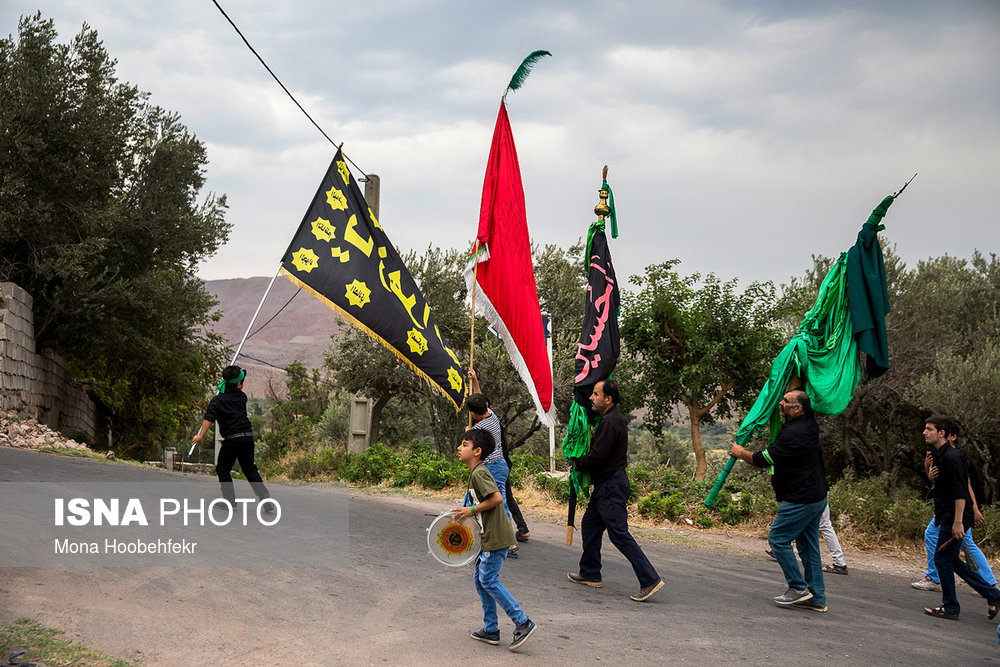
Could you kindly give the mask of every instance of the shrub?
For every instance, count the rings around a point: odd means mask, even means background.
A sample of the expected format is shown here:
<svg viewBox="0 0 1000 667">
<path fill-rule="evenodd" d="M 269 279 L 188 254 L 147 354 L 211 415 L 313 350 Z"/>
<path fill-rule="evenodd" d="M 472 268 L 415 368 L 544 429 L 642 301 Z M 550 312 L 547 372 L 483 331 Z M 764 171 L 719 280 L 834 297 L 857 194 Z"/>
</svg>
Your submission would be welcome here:
<svg viewBox="0 0 1000 667">
<path fill-rule="evenodd" d="M 727 525 L 736 525 L 750 518 L 753 512 L 753 498 L 750 493 L 742 492 L 737 493 L 737 499 L 734 503 L 732 499 L 728 494 L 720 494 L 720 497 L 725 496 L 725 501 L 720 508 L 717 502 L 716 509 L 718 512 L 720 521 Z"/>
<path fill-rule="evenodd" d="M 512 487 L 518 487 L 523 486 L 525 480 L 532 477 L 539 472 L 546 472 L 549 468 L 549 462 L 548 457 L 538 456 L 526 453 L 511 454 L 511 464 L 510 479 Z"/>
<path fill-rule="evenodd" d="M 888 475 L 884 472 L 883 475 L 856 480 L 850 475 L 841 479 L 830 489 L 829 496 L 832 516 L 845 513 L 852 527 L 877 540 L 885 536 L 886 529 L 890 527 L 889 521 L 891 504 L 887 494 Z"/>
<path fill-rule="evenodd" d="M 694 521 L 696 525 L 702 528 L 710 528 L 714 526 L 713 512 L 702 503 L 698 503 L 695 507 L 694 514 Z"/>
<path fill-rule="evenodd" d="M 543 472 L 536 472 L 532 478 L 536 487 L 542 490 L 551 496 L 554 500 L 564 503 L 568 503 L 570 498 L 569 486 L 567 481 L 550 477 Z"/>
<path fill-rule="evenodd" d="M 439 490 L 452 484 L 464 481 L 469 473 L 467 466 L 457 461 L 451 461 L 439 458 L 420 465 L 417 470 L 416 481 L 423 487 Z"/>
<path fill-rule="evenodd" d="M 989 554 L 995 557 L 1000 550 L 1000 506 L 989 506 L 991 507 L 980 508 L 985 520 L 984 525 L 976 530 L 976 541 L 978 546 Z"/>
<path fill-rule="evenodd" d="M 685 512 L 682 493 L 678 492 L 667 496 L 662 495 L 659 491 L 653 491 L 639 500 L 638 505 L 638 510 L 640 514 L 651 518 L 675 520 Z"/>
<path fill-rule="evenodd" d="M 343 468 L 343 476 L 348 482 L 366 484 L 378 484 L 391 477 L 394 470 L 398 469 L 402 462 L 399 455 L 389 450 L 382 444 L 374 444 L 363 452 L 355 454 L 351 453 L 347 454 L 345 464 Z"/>
<path fill-rule="evenodd" d="M 727 509 L 732 502 L 729 494 L 736 494 L 742 507 L 749 503 L 749 508 L 746 513 L 746 519 L 772 516 L 776 513 L 778 504 L 775 498 L 769 475 L 759 470 L 747 466 L 736 470 L 729 477 L 718 497 L 715 508 L 721 512 Z"/>
<path fill-rule="evenodd" d="M 638 465 L 634 465 L 628 468 L 629 479 L 632 489 L 632 497 L 643 494 L 649 493 L 655 486 L 654 480 L 655 476 L 653 471 L 644 467 Z"/>
<path fill-rule="evenodd" d="M 921 540 L 926 525 L 933 513 L 931 506 L 910 489 L 900 489 L 891 498 L 888 492 L 888 473 L 858 480 L 848 474 L 831 487 L 830 496 L 831 513 L 833 517 L 843 514 L 852 529 L 869 542 L 880 542 L 888 539 L 899 540 Z"/>
<path fill-rule="evenodd" d="M 664 493 L 671 494 L 686 488 L 690 476 L 673 467 L 662 467 L 656 482 L 657 487 Z"/>
<path fill-rule="evenodd" d="M 933 514 L 933 509 L 931 505 L 920 498 L 916 492 L 910 490 L 906 490 L 896 495 L 896 499 L 890 508 L 887 519 L 888 523 L 893 529 L 895 538 L 905 540 L 922 540 L 925 529 Z"/>
<path fill-rule="evenodd" d="M 307 480 L 319 477 L 326 478 L 340 478 L 346 457 L 346 453 L 329 449 L 317 450 L 295 450 L 287 452 L 281 457 L 261 460 L 258 464 L 261 473 L 265 478 L 278 477 Z"/>
</svg>

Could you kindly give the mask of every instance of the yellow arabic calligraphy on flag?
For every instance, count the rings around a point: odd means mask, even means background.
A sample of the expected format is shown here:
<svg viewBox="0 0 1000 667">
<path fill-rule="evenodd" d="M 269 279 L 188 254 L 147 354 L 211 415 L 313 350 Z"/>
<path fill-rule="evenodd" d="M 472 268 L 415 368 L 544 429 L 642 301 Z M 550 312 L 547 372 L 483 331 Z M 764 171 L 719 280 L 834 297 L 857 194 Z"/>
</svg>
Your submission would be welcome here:
<svg viewBox="0 0 1000 667">
<path fill-rule="evenodd" d="M 457 411 L 464 401 L 465 381 L 458 358 L 446 343 L 421 292 L 376 218 L 367 205 L 339 149 L 282 260 L 281 272 L 287 279 L 314 295 L 357 327 L 386 346 L 423 378 L 451 400 Z"/>
</svg>

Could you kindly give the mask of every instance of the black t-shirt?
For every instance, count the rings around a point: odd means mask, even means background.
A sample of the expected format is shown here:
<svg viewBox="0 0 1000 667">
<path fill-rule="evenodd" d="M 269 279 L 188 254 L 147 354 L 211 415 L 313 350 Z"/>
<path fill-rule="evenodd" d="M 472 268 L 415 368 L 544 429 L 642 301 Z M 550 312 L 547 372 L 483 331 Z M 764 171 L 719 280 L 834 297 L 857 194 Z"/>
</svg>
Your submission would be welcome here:
<svg viewBox="0 0 1000 667">
<path fill-rule="evenodd" d="M 204 420 L 217 423 L 221 437 L 226 438 L 238 434 L 252 434 L 252 427 L 246 409 L 248 398 L 244 392 L 234 387 L 227 387 L 226 392 L 218 394 L 212 398 L 204 416 Z"/>
<path fill-rule="evenodd" d="M 803 504 L 818 502 L 827 496 L 828 488 L 823 461 L 821 444 L 818 437 L 819 427 L 814 418 L 802 415 L 785 422 L 776 439 L 764 450 L 753 454 L 753 464 L 759 467 L 773 467 L 772 483 L 777 500 Z"/>
<path fill-rule="evenodd" d="M 968 489 L 969 484 L 967 468 L 963 454 L 951 445 L 946 444 L 932 452 L 933 463 L 938 469 L 938 476 L 934 482 L 934 498 L 935 520 L 938 526 L 954 523 L 954 500 L 961 498 L 966 500 L 965 508 L 962 519 L 964 527 L 969 528 L 973 527 L 973 512 L 971 500 Z"/>
</svg>

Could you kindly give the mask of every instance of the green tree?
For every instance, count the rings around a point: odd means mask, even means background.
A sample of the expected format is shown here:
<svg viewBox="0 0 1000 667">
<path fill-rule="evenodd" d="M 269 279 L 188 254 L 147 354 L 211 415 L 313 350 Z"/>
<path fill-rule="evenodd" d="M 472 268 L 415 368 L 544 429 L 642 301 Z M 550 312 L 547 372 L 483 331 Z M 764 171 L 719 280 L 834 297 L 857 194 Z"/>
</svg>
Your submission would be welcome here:
<svg viewBox="0 0 1000 667">
<path fill-rule="evenodd" d="M 646 407 L 645 422 L 658 433 L 670 421 L 676 405 L 683 406 L 690 424 L 697 479 L 705 476 L 707 464 L 700 436 L 700 425 L 731 416 L 735 409 L 749 409 L 767 376 L 771 362 L 780 348 L 781 340 L 778 330 L 773 324 L 775 313 L 775 292 L 772 284 L 755 282 L 739 293 L 736 279 L 723 284 L 711 273 L 703 281 L 698 274 L 682 277 L 675 270 L 678 259 L 647 267 L 645 277 L 635 276 L 630 281 L 639 288 L 638 293 L 624 293 L 620 331 L 623 347 L 620 378 L 625 382 L 624 407 Z"/>
<path fill-rule="evenodd" d="M 327 407 L 329 387 L 321 377 L 319 369 L 308 369 L 299 361 L 295 361 L 285 367 L 285 379 L 287 398 L 282 400 L 274 396 L 275 403 L 270 411 L 281 426 L 295 419 L 304 419 L 312 423 L 317 421 Z"/>
<path fill-rule="evenodd" d="M 1000 350 L 1000 341 L 994 338 L 985 340 L 982 347 L 963 357 L 946 350 L 939 352 L 935 360 L 935 369 L 922 377 L 908 393 L 906 398 L 914 403 L 931 409 L 935 412 L 949 415 L 959 420 L 963 427 L 959 446 L 972 459 L 977 462 L 984 491 L 980 496 L 992 500 L 997 497 L 997 478 L 994 464 L 996 445 L 1000 440 Z"/>
<path fill-rule="evenodd" d="M 147 102 L 147 94 L 115 78 L 115 65 L 93 30 L 85 26 L 69 44 L 59 44 L 53 22 L 36 15 L 20 19 L 18 36 L 0 40 L 0 279 L 17 283 L 33 296 L 37 345 L 63 354 L 72 377 L 85 383 L 103 410 L 120 450 L 154 449 L 157 441 L 179 427 L 181 418 L 203 400 L 205 377 L 215 377 L 224 361 L 223 338 L 205 331 L 216 303 L 193 274 L 197 264 L 226 241 L 230 226 L 224 220 L 225 198 L 210 194 L 199 202 L 198 195 L 204 183 L 205 148 L 172 114 Z"/>
<path fill-rule="evenodd" d="M 970 468 L 985 485 L 981 500 L 987 503 L 997 501 L 992 462 L 999 453 L 993 425 L 985 415 L 1000 412 L 991 373 L 992 351 L 1000 342 L 1000 262 L 995 254 L 985 257 L 977 251 L 970 261 L 945 255 L 919 262 L 913 270 L 900 266 L 891 270 L 888 252 L 887 265 L 892 310 L 887 318 L 890 356 L 890 372 L 859 389 L 850 426 L 850 448 L 858 475 L 888 472 L 891 486 L 900 482 L 923 488 L 922 457 L 926 448 L 920 435 L 925 417 L 936 411 L 959 417 L 965 433 L 963 449 L 969 460 Z M 967 406 L 945 396 L 946 390 L 970 400 Z"/>
</svg>

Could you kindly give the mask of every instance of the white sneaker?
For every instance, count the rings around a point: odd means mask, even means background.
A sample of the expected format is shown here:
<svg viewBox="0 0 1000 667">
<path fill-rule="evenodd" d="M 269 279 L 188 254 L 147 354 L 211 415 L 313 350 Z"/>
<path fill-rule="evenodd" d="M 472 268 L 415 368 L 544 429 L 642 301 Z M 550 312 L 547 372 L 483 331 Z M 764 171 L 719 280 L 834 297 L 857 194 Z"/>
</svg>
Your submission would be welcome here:
<svg viewBox="0 0 1000 667">
<path fill-rule="evenodd" d="M 807 590 L 798 590 L 790 587 L 783 595 L 776 597 L 772 599 L 775 604 L 779 606 L 783 606 L 792 605 L 803 602 L 812 598 L 813 597 L 811 592 Z"/>
<path fill-rule="evenodd" d="M 918 590 L 937 592 L 941 592 L 941 587 L 939 583 L 935 582 L 927 577 L 924 577 L 922 580 L 911 583 L 911 587 Z"/>
</svg>

